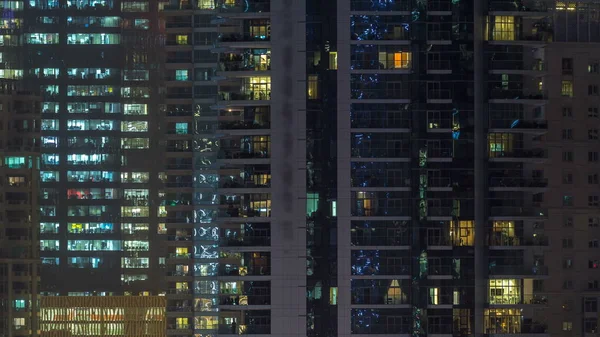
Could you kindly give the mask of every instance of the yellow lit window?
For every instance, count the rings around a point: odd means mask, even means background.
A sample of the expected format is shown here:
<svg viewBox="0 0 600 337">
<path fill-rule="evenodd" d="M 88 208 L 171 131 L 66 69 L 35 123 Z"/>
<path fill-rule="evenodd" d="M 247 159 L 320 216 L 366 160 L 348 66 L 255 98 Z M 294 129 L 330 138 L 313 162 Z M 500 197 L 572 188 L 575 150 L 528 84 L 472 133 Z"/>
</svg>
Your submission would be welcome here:
<svg viewBox="0 0 600 337">
<path fill-rule="evenodd" d="M 158 211 L 158 217 L 166 217 L 167 215 L 166 206 L 159 206 Z"/>
<path fill-rule="evenodd" d="M 188 43 L 188 35 L 177 35 L 176 38 L 176 43 L 179 45 L 187 45 Z"/>
<path fill-rule="evenodd" d="M 410 52 L 397 52 L 395 53 L 394 54 L 394 68 L 397 69 L 406 69 L 410 68 L 411 58 L 412 56 Z"/>
<path fill-rule="evenodd" d="M 518 238 L 515 231 L 515 221 L 494 221 L 489 245 L 496 246 L 515 246 L 519 245 Z"/>
<path fill-rule="evenodd" d="M 212 10 L 215 9 L 215 1 L 213 0 L 198 0 L 198 9 L 208 10 Z"/>
<path fill-rule="evenodd" d="M 337 70 L 338 68 L 338 53 L 336 52 L 330 52 L 329 55 L 329 69 L 332 70 Z"/>
<path fill-rule="evenodd" d="M 459 221 L 452 221 L 450 235 L 453 240 L 453 244 L 456 246 L 474 246 L 474 221 L 464 220 Z"/>
<path fill-rule="evenodd" d="M 307 91 L 308 99 L 317 99 L 319 98 L 318 77 L 317 75 L 309 75 L 308 78 L 308 86 Z"/>
<path fill-rule="evenodd" d="M 492 158 L 503 157 L 505 154 L 512 153 L 513 149 L 513 134 L 505 133 L 504 134 L 498 133 L 490 133 L 488 136 L 489 151 L 488 152 L 489 157 Z"/>
<path fill-rule="evenodd" d="M 336 287 L 330 287 L 329 302 L 330 305 L 337 305 L 338 288 Z"/>
<path fill-rule="evenodd" d="M 489 303 L 492 304 L 508 305 L 511 304 L 522 304 L 521 295 L 522 291 L 521 286 L 521 280 L 513 279 L 490 279 L 489 282 Z M 532 281 L 528 283 L 532 285 Z M 531 296 L 531 293 L 527 294 L 527 295 Z M 534 289 L 530 289 L 531 291 Z"/>
<path fill-rule="evenodd" d="M 516 36 L 515 35 L 515 22 L 514 17 L 510 16 L 496 16 L 492 18 L 494 19 L 492 34 L 492 40 L 499 41 L 510 41 L 515 40 Z"/>
<path fill-rule="evenodd" d="M 572 81 L 562 81 L 561 86 L 561 95 L 563 96 L 572 97 L 573 95 L 573 85 Z"/>
</svg>

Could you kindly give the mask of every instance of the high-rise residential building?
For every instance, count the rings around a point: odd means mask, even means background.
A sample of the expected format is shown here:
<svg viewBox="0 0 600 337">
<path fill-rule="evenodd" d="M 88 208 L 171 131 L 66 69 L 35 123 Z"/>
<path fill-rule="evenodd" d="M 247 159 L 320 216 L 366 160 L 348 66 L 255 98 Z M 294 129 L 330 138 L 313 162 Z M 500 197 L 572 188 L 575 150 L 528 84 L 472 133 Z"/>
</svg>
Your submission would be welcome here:
<svg viewBox="0 0 600 337">
<path fill-rule="evenodd" d="M 585 335 L 597 333 L 598 270 L 598 145 L 600 1 L 508 0 L 175 0 L 153 1 L 99 0 L 30 0 L 4 2 L 6 20 L 24 27 L 23 33 L 2 35 L 3 46 L 22 45 L 20 54 L 6 54 L 5 79 L 23 78 L 23 85 L 42 91 L 41 187 L 40 196 L 41 291 L 46 295 L 165 295 L 167 333 L 172 336 L 237 335 L 363 336 L 368 335 Z M 57 299 L 52 308 L 61 319 L 67 305 Z M 90 304 L 88 308 L 114 308 L 110 302 Z"/>
<path fill-rule="evenodd" d="M 17 91 L 13 83 L 2 82 L 2 89 L 0 93 L 0 337 L 38 336 L 39 293 L 39 219 L 37 211 L 38 206 L 40 143 L 40 98 L 29 93 Z"/>
</svg>

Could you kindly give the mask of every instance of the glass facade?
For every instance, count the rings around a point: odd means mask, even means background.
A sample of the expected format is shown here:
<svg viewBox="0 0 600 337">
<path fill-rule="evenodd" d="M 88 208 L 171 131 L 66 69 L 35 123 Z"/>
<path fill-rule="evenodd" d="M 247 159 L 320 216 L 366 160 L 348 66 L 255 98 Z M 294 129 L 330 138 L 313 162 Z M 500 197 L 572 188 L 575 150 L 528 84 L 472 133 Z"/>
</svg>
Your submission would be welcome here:
<svg viewBox="0 0 600 337">
<path fill-rule="evenodd" d="M 106 293 L 117 295 L 137 295 L 148 292 L 154 295 L 165 293 L 164 273 L 159 262 L 161 251 L 159 230 L 160 208 L 165 194 L 159 176 L 164 169 L 153 155 L 159 147 L 157 135 L 160 112 L 164 112 L 159 87 L 163 80 L 159 57 L 152 50 L 162 45 L 157 4 L 144 1 L 43 1 L 23 1 L 23 15 L 29 27 L 24 39 L 26 56 L 24 85 L 41 91 L 43 100 L 41 108 L 43 141 L 40 179 L 43 192 L 40 204 L 42 223 L 40 238 L 43 259 L 56 262 L 42 265 L 42 293 L 62 295 L 75 292 Z M 133 230 L 132 222 L 147 224 Z M 100 272 L 105 282 L 95 280 Z M 143 190 L 135 187 L 144 182 Z"/>
</svg>

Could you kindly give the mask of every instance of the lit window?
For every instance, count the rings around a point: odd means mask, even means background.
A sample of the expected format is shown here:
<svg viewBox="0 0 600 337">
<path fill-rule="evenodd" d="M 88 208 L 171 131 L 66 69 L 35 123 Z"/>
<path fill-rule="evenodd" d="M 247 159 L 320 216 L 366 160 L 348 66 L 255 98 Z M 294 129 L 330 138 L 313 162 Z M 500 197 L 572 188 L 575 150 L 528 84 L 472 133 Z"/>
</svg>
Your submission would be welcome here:
<svg viewBox="0 0 600 337">
<path fill-rule="evenodd" d="M 515 40 L 515 24 L 514 17 L 510 16 L 497 16 L 493 17 L 493 21 L 494 20 L 492 32 L 492 40 L 499 41 L 510 41 Z"/>
<path fill-rule="evenodd" d="M 16 330 L 18 330 L 24 328 L 25 328 L 26 322 L 26 318 L 13 318 L 13 325 Z"/>
<path fill-rule="evenodd" d="M 187 45 L 188 43 L 188 35 L 177 35 L 176 38 L 176 43 L 179 45 Z"/>
<path fill-rule="evenodd" d="M 563 321 L 562 324 L 562 330 L 565 331 L 572 331 L 572 329 L 573 325 L 571 321 Z"/>
<path fill-rule="evenodd" d="M 330 52 L 329 55 L 329 69 L 332 70 L 337 70 L 338 68 L 338 53 L 336 52 Z"/>
<path fill-rule="evenodd" d="M 562 96 L 571 97 L 573 96 L 573 85 L 572 81 L 562 81 L 561 90 L 561 94 Z"/>
<path fill-rule="evenodd" d="M 177 81 L 188 81 L 189 79 L 189 71 L 187 70 L 176 70 L 175 79 Z"/>
<path fill-rule="evenodd" d="M 307 90 L 308 99 L 318 99 L 319 97 L 318 79 L 318 75 L 309 75 L 308 78 L 308 92 Z"/>
<path fill-rule="evenodd" d="M 412 54 L 409 52 L 398 52 L 394 53 L 394 68 L 397 69 L 406 69 L 410 68 Z"/>
</svg>

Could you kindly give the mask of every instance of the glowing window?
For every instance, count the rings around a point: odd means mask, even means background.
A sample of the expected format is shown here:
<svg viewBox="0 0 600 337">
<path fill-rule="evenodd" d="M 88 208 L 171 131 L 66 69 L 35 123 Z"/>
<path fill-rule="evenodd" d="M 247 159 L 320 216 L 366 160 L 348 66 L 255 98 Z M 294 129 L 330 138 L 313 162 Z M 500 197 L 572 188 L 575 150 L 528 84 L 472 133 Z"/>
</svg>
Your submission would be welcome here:
<svg viewBox="0 0 600 337">
<path fill-rule="evenodd" d="M 176 43 L 179 45 L 187 45 L 188 43 L 188 35 L 177 35 L 176 38 Z"/>
<path fill-rule="evenodd" d="M 515 40 L 516 36 L 515 31 L 515 22 L 514 17 L 510 16 L 495 16 L 494 19 L 492 35 L 492 40 L 501 41 L 510 41 Z"/>
</svg>

